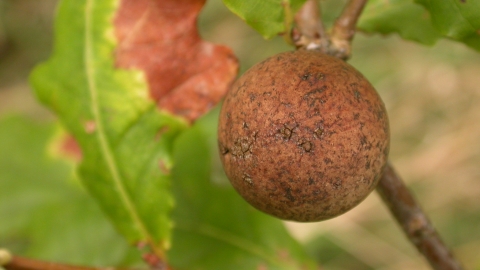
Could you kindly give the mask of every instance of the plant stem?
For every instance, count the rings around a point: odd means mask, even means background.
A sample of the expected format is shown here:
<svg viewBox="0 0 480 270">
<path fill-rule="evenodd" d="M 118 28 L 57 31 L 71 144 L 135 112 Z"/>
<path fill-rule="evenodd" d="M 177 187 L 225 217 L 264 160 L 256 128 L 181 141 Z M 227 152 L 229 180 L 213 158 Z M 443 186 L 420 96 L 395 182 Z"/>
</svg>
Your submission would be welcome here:
<svg viewBox="0 0 480 270">
<path fill-rule="evenodd" d="M 351 53 L 351 43 L 355 34 L 356 30 L 356 25 L 359 18 L 367 1 L 368 0 L 350 0 L 348 4 L 345 7 L 341 15 L 337 19 L 334 24 L 332 31 L 331 37 L 332 45 L 337 52 L 337 57 L 345 60 L 349 58 Z"/>
<path fill-rule="evenodd" d="M 333 27 L 332 33 L 332 37 L 339 39 L 351 40 L 355 33 L 356 28 L 356 24 L 362 12 L 367 0 L 350 0 L 348 4 L 345 7 L 341 15 L 337 18 Z"/>
<path fill-rule="evenodd" d="M 356 25 L 365 5 L 368 0 L 350 0 L 344 9 L 342 13 L 335 22 L 330 36 L 325 29 L 321 18 L 320 5 L 317 0 L 308 0 L 297 13 L 295 17 L 296 27 L 292 34 L 294 43 L 298 49 L 317 50 L 344 60 L 350 59 L 351 51 L 351 45 L 356 29 Z"/>
<path fill-rule="evenodd" d="M 429 262 L 433 269 L 440 270 L 460 270 L 462 267 L 442 241 L 440 237 L 426 215 L 422 210 L 412 194 L 408 189 L 390 164 L 388 164 L 382 177 L 379 182 L 376 189 L 394 217 L 401 226 L 408 238 L 426 258 Z"/>
<path fill-rule="evenodd" d="M 329 37 L 325 29 L 321 18 L 320 5 L 318 0 L 308 0 L 297 13 L 295 16 L 296 28 L 296 32 L 293 33 L 293 39 L 295 44 L 297 48 L 316 49 L 324 50 L 328 48 L 329 44 Z"/>
<path fill-rule="evenodd" d="M 127 270 L 126 268 L 100 267 L 99 268 L 93 267 L 88 267 L 74 266 L 70 265 L 47 262 L 20 257 L 19 256 L 9 255 L 11 256 L 6 264 L 0 266 L 8 270 Z"/>
</svg>

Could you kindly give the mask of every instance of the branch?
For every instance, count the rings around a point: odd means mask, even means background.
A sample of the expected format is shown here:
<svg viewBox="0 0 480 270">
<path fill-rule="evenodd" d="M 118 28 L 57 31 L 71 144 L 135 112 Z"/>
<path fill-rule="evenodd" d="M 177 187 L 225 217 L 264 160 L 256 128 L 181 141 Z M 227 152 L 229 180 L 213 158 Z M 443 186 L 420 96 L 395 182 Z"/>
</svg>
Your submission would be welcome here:
<svg viewBox="0 0 480 270">
<path fill-rule="evenodd" d="M 411 193 L 396 173 L 391 165 L 387 164 L 385 171 L 377 186 L 376 190 L 387 205 L 389 209 L 409 239 L 425 257 L 429 262 L 433 269 L 440 270 L 462 270 L 461 264 L 455 259 L 453 255 L 445 245 L 426 215 L 421 208 Z"/>
<path fill-rule="evenodd" d="M 42 261 L 38 260 L 29 259 L 13 255 L 6 250 L 0 249 L 0 266 L 7 270 L 128 270 L 125 268 L 121 268 L 105 267 L 101 268 L 93 267 L 85 267 L 68 265 Z"/>
<path fill-rule="evenodd" d="M 351 54 L 351 43 L 353 39 L 354 35 L 356 31 L 356 25 L 359 18 L 367 1 L 368 0 L 350 0 L 346 7 L 344 9 L 342 13 L 337 19 L 334 24 L 332 31 L 331 38 L 332 45 L 335 49 L 338 55 L 335 55 L 339 58 L 345 60 L 349 58 Z"/>
</svg>

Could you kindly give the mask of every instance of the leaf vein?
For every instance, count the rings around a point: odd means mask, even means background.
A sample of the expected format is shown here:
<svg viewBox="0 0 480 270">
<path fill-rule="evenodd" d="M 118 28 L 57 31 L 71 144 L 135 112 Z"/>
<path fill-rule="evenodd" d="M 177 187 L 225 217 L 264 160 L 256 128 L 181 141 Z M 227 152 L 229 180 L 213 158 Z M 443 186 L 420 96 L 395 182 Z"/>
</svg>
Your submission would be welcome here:
<svg viewBox="0 0 480 270">
<path fill-rule="evenodd" d="M 185 231 L 195 232 L 207 237 L 223 242 L 240 249 L 246 252 L 254 255 L 264 259 L 273 265 L 284 267 L 288 264 L 288 262 L 284 262 L 274 256 L 271 255 L 264 251 L 261 247 L 256 244 L 221 229 L 205 224 L 197 224 L 191 227 L 180 226 L 176 228 Z"/>
<path fill-rule="evenodd" d="M 99 145 L 100 151 L 103 155 L 114 184 L 125 207 L 132 220 L 137 226 L 142 236 L 150 239 L 148 232 L 139 215 L 131 198 L 130 197 L 126 188 L 123 184 L 122 177 L 119 171 L 117 163 L 105 132 L 105 128 L 101 116 L 99 99 L 98 98 L 99 94 L 95 77 L 96 72 L 94 62 L 95 56 L 94 49 L 93 24 L 91 15 L 93 12 L 95 0 L 87 0 L 85 10 L 85 44 L 84 61 L 86 72 L 86 76 L 91 103 L 91 111 L 96 127 L 96 132 L 95 132 Z"/>
</svg>

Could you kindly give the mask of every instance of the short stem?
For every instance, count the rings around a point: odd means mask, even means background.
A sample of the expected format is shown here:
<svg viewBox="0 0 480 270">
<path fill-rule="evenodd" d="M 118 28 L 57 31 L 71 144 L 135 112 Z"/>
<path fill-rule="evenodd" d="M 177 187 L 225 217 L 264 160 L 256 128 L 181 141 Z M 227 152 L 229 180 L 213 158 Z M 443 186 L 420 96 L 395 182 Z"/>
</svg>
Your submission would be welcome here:
<svg viewBox="0 0 480 270">
<path fill-rule="evenodd" d="M 388 207 L 390 211 L 402 228 L 408 238 L 426 258 L 429 262 L 433 269 L 440 270 L 462 270 L 461 264 L 455 259 L 453 255 L 443 242 L 433 226 L 411 193 L 394 170 L 392 166 L 388 164 L 382 177 L 377 186 L 377 191 Z"/>
<path fill-rule="evenodd" d="M 331 36 L 332 44 L 336 49 L 338 53 L 337 57 L 344 59 L 344 60 L 349 58 L 351 53 L 351 43 L 355 34 L 356 30 L 356 25 L 359 18 L 367 1 L 368 0 L 350 0 L 344 9 L 342 13 L 335 22 L 333 27 Z"/>
<path fill-rule="evenodd" d="M 321 17 L 320 5 L 318 0 L 308 0 L 297 13 L 295 16 L 296 28 L 296 34 L 293 39 L 297 48 L 315 49 L 326 50 L 329 44 L 329 37 L 324 27 Z"/>
<path fill-rule="evenodd" d="M 336 20 L 330 36 L 325 29 L 321 17 L 319 0 L 308 0 L 298 12 L 295 17 L 296 27 L 292 34 L 294 43 L 298 49 L 317 50 L 344 60 L 350 59 L 351 51 L 351 43 L 356 31 L 356 25 L 365 5 L 368 0 L 350 0 L 337 20 Z"/>
</svg>

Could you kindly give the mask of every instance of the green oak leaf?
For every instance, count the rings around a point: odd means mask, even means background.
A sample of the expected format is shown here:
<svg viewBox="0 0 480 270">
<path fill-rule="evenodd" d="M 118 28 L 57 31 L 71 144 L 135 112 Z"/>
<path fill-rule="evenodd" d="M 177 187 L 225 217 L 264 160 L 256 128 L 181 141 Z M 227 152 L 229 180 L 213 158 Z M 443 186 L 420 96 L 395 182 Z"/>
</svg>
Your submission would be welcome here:
<svg viewBox="0 0 480 270">
<path fill-rule="evenodd" d="M 418 3 L 424 6 L 430 13 L 433 24 L 439 32 L 446 37 L 462 42 L 480 52 L 480 0 L 445 0 L 441 1 L 423 0 L 414 0 Z"/>
<path fill-rule="evenodd" d="M 419 42 L 423 44 L 432 45 L 441 37 L 440 33 L 436 30 L 431 21 L 429 13 L 421 6 L 413 2 L 413 0 L 369 0 L 361 17 L 358 26 L 361 30 L 372 33 L 378 33 L 385 34 L 398 33 L 402 38 Z"/>
<path fill-rule="evenodd" d="M 143 74 L 139 71 L 116 69 L 114 57 L 116 42 L 113 25 L 113 19 L 120 0 L 62 0 L 59 5 L 55 26 L 56 37 L 53 55 L 48 61 L 38 66 L 31 75 L 31 82 L 39 99 L 56 113 L 64 127 L 75 137 L 82 150 L 82 159 L 79 169 L 80 178 L 87 189 L 95 198 L 121 234 L 132 244 L 148 243 L 159 255 L 168 247 L 171 228 L 170 212 L 173 207 L 173 198 L 170 192 L 170 169 L 172 165 L 171 150 L 174 138 L 187 126 L 184 121 L 169 114 L 158 110 L 155 103 L 149 98 L 148 87 Z"/>
<path fill-rule="evenodd" d="M 99 266 L 138 265 L 140 256 L 139 252 L 128 245 L 124 238 L 117 233 L 94 201 L 81 186 L 74 172 L 74 163 L 50 154 L 54 151 L 46 151 L 52 144 L 52 138 L 56 137 L 60 130 L 57 124 L 49 123 L 42 123 L 18 116 L 9 116 L 0 120 L 0 247 L 6 248 L 18 255 L 44 260 L 80 265 Z"/>
<path fill-rule="evenodd" d="M 268 0 L 264 1 L 252 0 L 223 0 L 224 4 L 234 13 L 245 21 L 249 25 L 261 34 L 265 38 L 271 38 L 285 31 L 285 21 L 289 21 L 293 15 L 303 4 L 307 0 Z"/>
<path fill-rule="evenodd" d="M 182 134 L 176 142 L 174 151 L 175 163 L 173 170 L 173 188 L 177 204 L 172 215 L 175 223 L 171 250 L 167 254 L 171 265 L 176 269 L 186 269 L 190 270 L 199 269 L 211 270 L 236 269 L 317 269 L 312 259 L 308 257 L 302 247 L 289 235 L 282 222 L 253 208 L 240 197 L 230 184 L 223 170 L 218 153 L 217 144 L 217 129 L 219 105 L 216 109 L 201 119 L 190 129 Z"/>
</svg>

